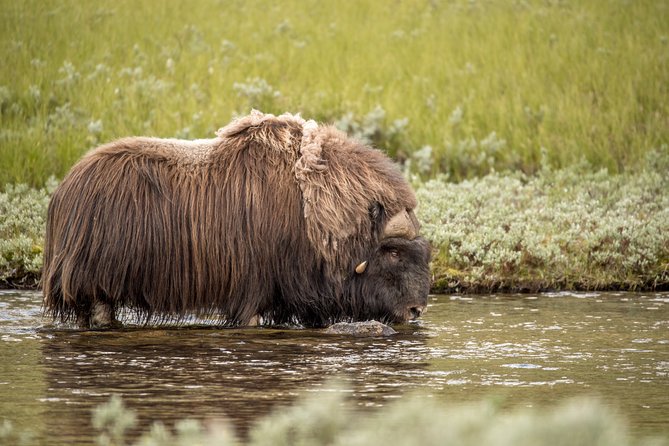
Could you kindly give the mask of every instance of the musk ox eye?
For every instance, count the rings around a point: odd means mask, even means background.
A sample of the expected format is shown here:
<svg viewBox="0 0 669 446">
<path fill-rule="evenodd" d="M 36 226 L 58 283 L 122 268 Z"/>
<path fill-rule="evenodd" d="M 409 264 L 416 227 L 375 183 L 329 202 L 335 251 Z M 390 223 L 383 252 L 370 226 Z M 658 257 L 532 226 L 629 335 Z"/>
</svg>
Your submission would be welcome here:
<svg viewBox="0 0 669 446">
<path fill-rule="evenodd" d="M 392 250 L 389 250 L 388 255 L 393 259 L 399 259 L 400 255 L 398 250 L 394 249 L 390 249 Z"/>
</svg>

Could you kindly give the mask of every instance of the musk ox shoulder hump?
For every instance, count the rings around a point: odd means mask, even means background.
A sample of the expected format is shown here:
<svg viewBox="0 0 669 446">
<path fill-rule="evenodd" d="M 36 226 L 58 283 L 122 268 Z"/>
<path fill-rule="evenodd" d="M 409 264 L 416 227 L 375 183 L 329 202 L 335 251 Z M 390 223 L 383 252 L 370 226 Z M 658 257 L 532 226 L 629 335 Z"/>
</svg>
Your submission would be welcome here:
<svg viewBox="0 0 669 446">
<path fill-rule="evenodd" d="M 395 163 L 382 152 L 365 145 L 332 126 L 307 126 L 304 132 L 300 150 L 301 156 L 296 162 L 294 172 L 303 196 L 304 212 L 309 238 L 318 251 L 329 261 L 338 256 L 338 251 L 352 243 L 354 237 L 373 237 L 369 216 L 370 206 L 381 205 L 387 215 L 394 215 L 401 211 L 414 209 L 417 205 L 415 196 L 408 183 Z"/>
<path fill-rule="evenodd" d="M 231 142 L 235 141 L 242 144 L 246 144 L 252 141 L 261 145 L 265 149 L 283 153 L 292 158 L 298 152 L 302 136 L 305 129 L 318 126 L 314 121 L 306 121 L 298 115 L 286 113 L 279 116 L 265 114 L 256 110 L 252 110 L 251 114 L 237 119 L 216 132 L 218 137 Z"/>
<path fill-rule="evenodd" d="M 332 126 L 318 124 L 312 120 L 307 121 L 297 115 L 287 113 L 277 116 L 253 110 L 250 115 L 239 118 L 217 132 L 217 136 L 225 141 L 223 146 L 230 146 L 227 142 L 245 145 L 251 142 L 258 143 L 263 149 L 281 153 L 294 163 L 293 174 L 302 195 L 304 216 L 308 238 L 315 249 L 325 261 L 337 263 L 337 258 L 346 258 L 352 245 L 361 242 L 360 238 L 372 238 L 372 230 L 369 215 L 370 206 L 377 204 L 382 206 L 388 216 L 407 209 L 416 208 L 416 198 L 408 183 L 395 163 L 382 152 L 365 145 Z"/>
</svg>

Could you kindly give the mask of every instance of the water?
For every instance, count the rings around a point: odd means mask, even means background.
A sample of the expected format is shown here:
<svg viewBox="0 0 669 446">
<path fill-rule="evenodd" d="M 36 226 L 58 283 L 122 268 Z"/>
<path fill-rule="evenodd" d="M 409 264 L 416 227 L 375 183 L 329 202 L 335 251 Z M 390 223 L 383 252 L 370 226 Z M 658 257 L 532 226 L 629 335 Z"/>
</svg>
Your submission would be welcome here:
<svg viewBox="0 0 669 446">
<path fill-rule="evenodd" d="M 229 419 L 242 436 L 255 420 L 278 406 L 289 404 L 302 393 L 331 391 L 336 377 L 359 407 L 384 406 L 408 393 L 419 392 L 450 403 L 469 402 L 492 397 L 508 408 L 549 406 L 569 397 L 593 394 L 625 415 L 635 435 L 669 435 L 669 293 L 630 294 L 570 293 L 502 296 L 431 296 L 429 310 L 419 323 L 395 327 L 400 334 L 387 338 L 351 338 L 327 335 L 318 330 L 292 329 L 241 329 L 187 328 L 133 329 L 105 332 L 85 332 L 53 324 L 41 316 L 40 295 L 32 292 L 0 291 L 0 419 L 10 419 L 17 430 L 31 430 L 40 444 L 90 444 L 95 434 L 90 422 L 91 409 L 108 400 L 111 394 L 121 394 L 126 404 L 136 410 L 143 430 L 155 419 L 170 424 L 185 417 Z"/>
</svg>

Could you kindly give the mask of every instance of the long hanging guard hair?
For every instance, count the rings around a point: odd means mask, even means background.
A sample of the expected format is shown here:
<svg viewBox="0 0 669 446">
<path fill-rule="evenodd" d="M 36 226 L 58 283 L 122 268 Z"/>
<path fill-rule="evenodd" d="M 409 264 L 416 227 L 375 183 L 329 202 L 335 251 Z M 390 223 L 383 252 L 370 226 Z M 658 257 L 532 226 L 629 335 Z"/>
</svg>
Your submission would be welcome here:
<svg viewBox="0 0 669 446">
<path fill-rule="evenodd" d="M 121 139 L 92 150 L 77 163 L 56 190 L 49 205 L 42 281 L 45 313 L 64 320 L 89 316 L 94 301 L 109 305 L 113 311 L 125 306 L 145 317 L 178 318 L 189 313 L 214 314 L 227 324 L 244 324 L 258 314 L 277 323 L 297 320 L 318 326 L 350 313 L 350 304 L 343 291 L 347 274 L 378 239 L 380 227 L 370 216 L 370 207 L 377 204 L 386 216 L 417 206 L 414 194 L 396 166 L 385 155 L 354 140 L 332 127 L 319 126 L 296 115 L 273 116 L 255 111 L 219 130 L 213 139 L 191 141 L 137 137 Z"/>
</svg>

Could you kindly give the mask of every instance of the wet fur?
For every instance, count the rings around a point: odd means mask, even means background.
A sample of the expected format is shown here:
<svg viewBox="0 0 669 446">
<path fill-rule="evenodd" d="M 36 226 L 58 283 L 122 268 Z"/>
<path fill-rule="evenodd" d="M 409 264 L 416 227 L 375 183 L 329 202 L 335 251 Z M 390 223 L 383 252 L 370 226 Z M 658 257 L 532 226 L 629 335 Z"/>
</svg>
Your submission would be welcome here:
<svg viewBox="0 0 669 446">
<path fill-rule="evenodd" d="M 413 193 L 394 164 L 383 153 L 366 147 L 333 128 L 314 124 L 290 115 L 274 116 L 254 113 L 220 130 L 212 140 L 186 141 L 149 138 L 124 138 L 93 150 L 74 166 L 51 198 L 48 213 L 42 285 L 45 311 L 56 319 L 76 319 L 82 326 L 95 325 L 100 306 L 108 308 L 113 317 L 124 306 L 147 318 L 178 319 L 190 313 L 213 314 L 228 325 L 246 324 L 258 315 L 271 323 L 296 322 L 317 326 L 340 320 L 380 318 L 397 321 L 408 305 L 424 305 L 430 276 L 427 267 L 429 249 L 424 241 L 395 240 L 421 265 L 414 271 L 409 264 L 394 270 L 382 261 L 381 246 L 394 243 L 391 238 L 379 245 L 379 236 L 388 218 L 403 209 L 414 209 L 416 202 Z M 352 273 L 356 264 L 370 257 L 380 257 L 362 276 Z M 375 269 L 383 266 L 381 275 L 375 278 Z"/>
</svg>

